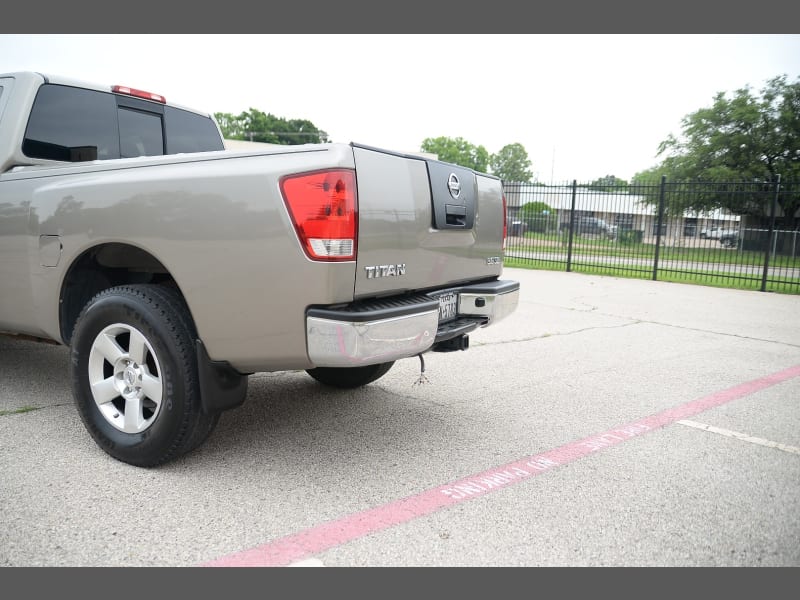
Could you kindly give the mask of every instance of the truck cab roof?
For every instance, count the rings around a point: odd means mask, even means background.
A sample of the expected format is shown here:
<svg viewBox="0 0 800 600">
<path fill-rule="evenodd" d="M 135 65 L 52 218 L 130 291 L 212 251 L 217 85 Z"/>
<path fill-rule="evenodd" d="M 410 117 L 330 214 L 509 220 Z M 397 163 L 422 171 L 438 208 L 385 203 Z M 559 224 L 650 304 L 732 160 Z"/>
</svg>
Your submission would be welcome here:
<svg viewBox="0 0 800 600">
<path fill-rule="evenodd" d="M 61 162 L 71 162 L 224 150 L 224 144 L 219 127 L 211 114 L 166 101 L 161 95 L 121 85 L 103 85 L 66 77 L 30 71 L 21 71 L 0 74 L 0 174 L 16 166 L 31 166 Z"/>
</svg>

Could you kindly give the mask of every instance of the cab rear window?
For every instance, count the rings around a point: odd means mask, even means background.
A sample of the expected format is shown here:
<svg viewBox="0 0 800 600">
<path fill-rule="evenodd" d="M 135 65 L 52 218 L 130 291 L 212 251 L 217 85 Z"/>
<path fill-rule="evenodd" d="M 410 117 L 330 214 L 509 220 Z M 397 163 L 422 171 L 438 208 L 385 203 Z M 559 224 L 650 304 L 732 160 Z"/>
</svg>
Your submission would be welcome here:
<svg viewBox="0 0 800 600">
<path fill-rule="evenodd" d="M 116 104 L 113 95 L 72 87 L 52 85 L 42 85 L 38 92 L 29 119 L 22 147 L 23 153 L 28 157 L 67 161 L 71 160 L 73 149 L 95 147 L 97 159 L 109 159 L 120 158 L 119 139 Z"/>
<path fill-rule="evenodd" d="M 164 112 L 164 120 L 167 133 L 166 144 L 166 153 L 169 154 L 224 150 L 224 144 L 214 121 L 210 118 L 173 107 L 167 106 Z"/>
<path fill-rule="evenodd" d="M 140 100 L 136 101 L 110 93 L 54 84 L 44 84 L 38 91 L 28 122 L 22 148 L 24 154 L 29 157 L 63 161 L 100 160 L 169 154 L 223 150 L 224 145 L 214 122 L 208 117 L 180 109 Z"/>
</svg>

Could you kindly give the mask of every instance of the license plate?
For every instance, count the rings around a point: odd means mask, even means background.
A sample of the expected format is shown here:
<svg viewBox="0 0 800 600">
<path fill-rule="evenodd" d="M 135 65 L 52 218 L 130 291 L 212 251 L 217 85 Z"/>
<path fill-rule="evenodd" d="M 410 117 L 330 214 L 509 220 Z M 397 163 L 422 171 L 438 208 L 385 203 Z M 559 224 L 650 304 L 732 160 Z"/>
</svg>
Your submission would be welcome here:
<svg viewBox="0 0 800 600">
<path fill-rule="evenodd" d="M 439 296 L 439 321 L 444 322 L 452 320 L 456 318 L 457 314 L 458 294 L 454 292 L 446 293 Z"/>
</svg>

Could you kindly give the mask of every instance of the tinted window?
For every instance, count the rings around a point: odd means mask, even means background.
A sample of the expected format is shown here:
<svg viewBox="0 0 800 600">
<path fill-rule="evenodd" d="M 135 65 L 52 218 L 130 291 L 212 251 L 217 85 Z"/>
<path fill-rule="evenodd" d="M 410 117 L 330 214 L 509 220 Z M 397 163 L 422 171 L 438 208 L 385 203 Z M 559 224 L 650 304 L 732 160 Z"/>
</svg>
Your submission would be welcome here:
<svg viewBox="0 0 800 600">
<path fill-rule="evenodd" d="M 116 103 L 111 94 L 59 85 L 46 84 L 40 87 L 32 108 L 23 143 L 23 151 L 28 157 L 58 160 L 71 160 L 75 155 L 75 151 L 70 149 L 96 147 L 98 159 L 119 158 L 119 138 L 117 126 Z"/>
<path fill-rule="evenodd" d="M 209 118 L 188 111 L 166 106 L 164 115 L 167 134 L 167 154 L 223 150 L 224 146 L 222 139 L 214 122 Z"/>
<path fill-rule="evenodd" d="M 215 123 L 210 118 L 177 108 L 154 104 L 137 99 L 101 92 L 45 83 L 39 90 L 31 112 L 23 144 L 23 151 L 28 157 L 65 161 L 102 159 L 223 150 L 224 144 Z M 165 145 L 164 130 L 167 137 Z"/>
<path fill-rule="evenodd" d="M 120 153 L 123 158 L 160 155 L 164 154 L 162 126 L 162 120 L 159 114 L 146 112 L 120 107 L 118 114 L 119 118 Z"/>
</svg>

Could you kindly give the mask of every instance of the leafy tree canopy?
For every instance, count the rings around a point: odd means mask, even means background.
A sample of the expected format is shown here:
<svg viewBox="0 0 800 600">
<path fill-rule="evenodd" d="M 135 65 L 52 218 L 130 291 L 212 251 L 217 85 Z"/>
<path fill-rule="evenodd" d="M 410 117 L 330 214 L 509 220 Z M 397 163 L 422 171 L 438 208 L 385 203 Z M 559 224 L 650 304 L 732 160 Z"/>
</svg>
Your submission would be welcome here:
<svg viewBox="0 0 800 600">
<path fill-rule="evenodd" d="M 519 209 L 519 215 L 524 218 L 528 218 L 543 215 L 554 214 L 552 207 L 545 203 L 540 201 L 536 201 L 534 202 L 527 202 Z"/>
<path fill-rule="evenodd" d="M 490 165 L 492 173 L 498 177 L 504 182 L 528 182 L 532 179 L 531 164 L 525 149 L 520 143 L 513 143 L 505 146 L 497 153 L 490 156 Z"/>
<path fill-rule="evenodd" d="M 441 161 L 448 162 L 480 172 L 488 172 L 489 152 L 482 146 L 476 146 L 460 137 L 453 138 L 445 137 L 427 138 L 421 144 L 421 152 L 436 154 Z"/>
<path fill-rule="evenodd" d="M 327 133 L 317 128 L 311 121 L 299 119 L 284 119 L 250 107 L 249 111 L 243 112 L 236 116 L 229 113 L 214 113 L 215 117 L 225 138 L 239 140 L 288 145 L 294 145 L 308 143 L 328 143 Z"/>
<path fill-rule="evenodd" d="M 800 78 L 791 84 L 785 75 L 770 79 L 757 94 L 747 85 L 730 95 L 723 92 L 716 94 L 712 105 L 689 114 L 682 119 L 682 134 L 678 137 L 671 135 L 659 145 L 658 156 L 665 156 L 660 165 L 636 175 L 633 180 L 644 181 L 665 175 L 670 181 L 702 181 L 720 183 L 714 191 L 687 195 L 687 208 L 698 210 L 725 208 L 736 214 L 766 215 L 768 188 L 758 182 L 775 181 L 778 175 L 786 182 L 800 180 Z M 790 220 L 800 206 L 800 193 L 780 194 L 779 202 Z"/>
<path fill-rule="evenodd" d="M 594 189 L 602 191 L 613 192 L 627 191 L 628 187 L 628 182 L 624 180 L 620 179 L 613 175 L 609 175 L 592 181 L 587 187 L 590 189 Z"/>
</svg>

